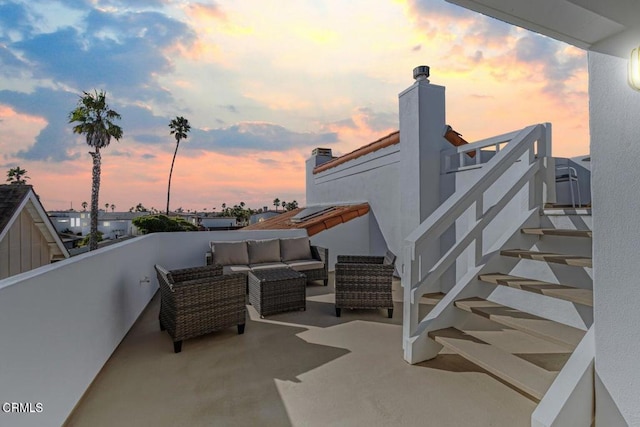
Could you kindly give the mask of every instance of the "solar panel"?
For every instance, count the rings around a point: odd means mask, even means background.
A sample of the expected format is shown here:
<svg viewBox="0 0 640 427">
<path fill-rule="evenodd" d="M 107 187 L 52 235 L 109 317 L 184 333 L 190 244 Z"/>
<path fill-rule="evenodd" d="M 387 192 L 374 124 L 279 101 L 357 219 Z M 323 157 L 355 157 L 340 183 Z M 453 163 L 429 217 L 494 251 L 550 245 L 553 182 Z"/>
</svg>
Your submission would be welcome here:
<svg viewBox="0 0 640 427">
<path fill-rule="evenodd" d="M 298 223 L 306 221 L 314 217 L 316 217 L 334 209 L 334 206 L 312 206 L 304 209 L 291 218 L 292 223 Z"/>
</svg>

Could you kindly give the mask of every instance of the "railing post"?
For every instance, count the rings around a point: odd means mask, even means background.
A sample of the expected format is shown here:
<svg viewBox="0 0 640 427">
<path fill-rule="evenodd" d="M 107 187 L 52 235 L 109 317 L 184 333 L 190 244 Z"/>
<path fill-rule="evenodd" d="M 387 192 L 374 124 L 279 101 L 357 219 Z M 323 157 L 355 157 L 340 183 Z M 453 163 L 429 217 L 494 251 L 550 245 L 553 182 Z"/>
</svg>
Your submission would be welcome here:
<svg viewBox="0 0 640 427">
<path fill-rule="evenodd" d="M 541 173 L 543 177 L 542 182 L 542 200 L 543 206 L 548 203 L 553 205 L 557 200 L 556 195 L 555 172 L 555 161 L 552 155 L 552 127 L 551 123 L 545 123 L 542 134 L 539 151 L 543 151 L 544 156 L 542 156 L 543 160 L 542 169 Z"/>
<path fill-rule="evenodd" d="M 413 249 L 408 243 L 404 248 L 404 254 L 403 258 L 404 262 L 403 267 L 403 271 L 401 279 L 404 297 L 403 312 L 403 349 L 406 349 L 412 334 L 416 329 L 418 321 L 418 313 L 413 309 L 414 305 L 411 301 L 411 293 L 413 288 L 414 278 L 413 279 L 414 271 L 413 267 L 414 259 Z"/>
</svg>

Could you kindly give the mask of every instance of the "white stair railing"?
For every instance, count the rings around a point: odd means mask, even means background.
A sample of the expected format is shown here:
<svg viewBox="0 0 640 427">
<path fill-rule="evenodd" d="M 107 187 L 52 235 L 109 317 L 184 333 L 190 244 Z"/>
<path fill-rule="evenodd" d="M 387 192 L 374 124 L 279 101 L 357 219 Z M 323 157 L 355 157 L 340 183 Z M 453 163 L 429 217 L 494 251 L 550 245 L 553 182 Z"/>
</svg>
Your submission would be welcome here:
<svg viewBox="0 0 640 427">
<path fill-rule="evenodd" d="M 473 282 L 494 251 L 498 251 L 506 238 L 514 233 L 522 223 L 532 217 L 543 205 L 547 193 L 554 184 L 554 171 L 547 168 L 547 160 L 551 153 L 551 125 L 547 123 L 530 126 L 519 131 L 506 134 L 511 140 L 474 174 L 475 183 L 468 190 L 454 193 L 405 239 L 402 273 L 402 283 L 404 290 L 403 345 L 406 362 L 416 363 L 436 356 L 441 347 L 426 336 L 429 331 L 451 326 L 453 321 L 451 316 L 453 303 L 457 297 L 469 296 L 467 286 Z M 424 319 L 419 319 L 419 302 L 425 293 L 440 292 L 440 283 L 444 273 L 454 266 L 460 256 L 469 261 L 466 271 L 455 283 L 450 291 Z M 494 242 L 483 241 L 484 232 L 505 207 L 528 187 L 528 202 L 520 210 L 519 214 L 507 224 L 500 224 L 501 234 Z M 468 225 L 465 230 L 456 229 L 457 239 L 442 256 L 439 242 L 444 234 L 454 226 L 460 229 L 463 224 Z M 485 140 L 493 144 L 506 142 L 503 136 Z M 473 212 L 470 221 L 458 221 L 466 212 Z M 476 153 L 477 158 L 480 147 L 475 147 Z M 468 248 L 473 248 L 470 257 Z M 488 203 L 493 204 L 485 208 Z"/>
<path fill-rule="evenodd" d="M 518 130 L 471 143 L 458 146 L 442 151 L 441 156 L 441 173 L 443 174 L 460 171 L 479 168 L 485 163 L 490 156 L 498 153 L 503 145 L 511 141 L 520 132 Z"/>
</svg>

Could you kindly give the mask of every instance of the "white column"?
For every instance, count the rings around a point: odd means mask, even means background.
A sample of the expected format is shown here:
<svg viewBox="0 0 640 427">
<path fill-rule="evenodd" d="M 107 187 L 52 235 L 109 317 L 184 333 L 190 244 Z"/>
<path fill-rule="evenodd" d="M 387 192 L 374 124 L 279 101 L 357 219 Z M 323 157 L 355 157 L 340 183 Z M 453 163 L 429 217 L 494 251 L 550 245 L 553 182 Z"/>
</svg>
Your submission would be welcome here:
<svg viewBox="0 0 640 427">
<path fill-rule="evenodd" d="M 592 165 L 594 306 L 596 390 L 596 426 L 640 425 L 640 370 L 638 366 L 640 351 L 640 264 L 639 259 L 640 231 L 640 92 L 633 91 L 627 84 L 627 60 L 590 51 L 589 58 L 590 124 Z"/>
<path fill-rule="evenodd" d="M 417 81 L 399 95 L 399 109 L 401 160 L 400 175 L 401 213 L 402 235 L 403 239 L 433 212 L 440 205 L 440 153 L 442 149 L 447 148 L 447 143 L 443 136 L 445 124 L 445 87 L 431 84 L 427 78 Z"/>
</svg>

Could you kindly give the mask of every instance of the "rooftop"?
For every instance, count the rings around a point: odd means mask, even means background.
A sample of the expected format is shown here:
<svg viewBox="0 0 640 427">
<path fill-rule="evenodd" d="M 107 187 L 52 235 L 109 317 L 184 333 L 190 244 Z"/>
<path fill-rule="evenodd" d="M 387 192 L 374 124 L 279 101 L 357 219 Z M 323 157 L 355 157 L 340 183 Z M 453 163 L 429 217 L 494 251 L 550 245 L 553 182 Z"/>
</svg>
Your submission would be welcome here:
<svg viewBox="0 0 640 427">
<path fill-rule="evenodd" d="M 328 206 L 317 215 L 313 215 L 306 219 L 300 221 L 294 220 L 294 217 L 304 210 L 304 208 L 297 208 L 283 213 L 277 216 L 250 225 L 244 228 L 244 230 L 267 230 L 290 229 L 306 229 L 308 236 L 312 236 L 322 231 L 364 215 L 368 213 L 370 208 L 368 203 L 360 203 L 362 204 L 335 206 Z"/>
<path fill-rule="evenodd" d="M 154 425 L 225 426 L 252 425 L 289 426 L 368 425 L 426 425 L 443 426 L 478 425 L 507 426 L 528 426 L 535 403 L 459 356 L 445 351 L 434 360 L 411 366 L 403 361 L 401 343 L 401 314 L 389 320 L 383 310 L 346 310 L 340 319 L 334 316 L 332 278 L 328 287 L 312 284 L 307 285 L 307 310 L 279 314 L 260 319 L 255 310 L 249 305 L 246 332 L 239 336 L 233 328 L 185 341 L 182 352 L 174 355 L 170 337 L 158 328 L 159 295 L 155 296 L 99 374 L 66 423 L 70 426 Z M 400 284 L 398 280 L 394 286 L 396 313 L 402 313 Z M 425 299 L 424 311 L 428 311 L 434 301 Z"/>
<path fill-rule="evenodd" d="M 400 136 L 399 131 L 395 131 L 381 138 L 344 155 L 335 158 L 314 168 L 313 173 L 319 173 L 349 161 L 381 149 L 393 145 L 400 143 Z"/>
</svg>

